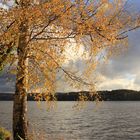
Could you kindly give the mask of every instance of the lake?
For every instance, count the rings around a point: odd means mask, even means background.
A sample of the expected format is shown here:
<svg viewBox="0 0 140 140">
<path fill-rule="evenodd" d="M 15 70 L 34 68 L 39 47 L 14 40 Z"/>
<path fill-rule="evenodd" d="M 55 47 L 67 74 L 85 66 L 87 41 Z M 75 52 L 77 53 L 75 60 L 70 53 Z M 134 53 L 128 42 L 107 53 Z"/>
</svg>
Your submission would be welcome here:
<svg viewBox="0 0 140 140">
<path fill-rule="evenodd" d="M 85 103 L 84 108 L 79 110 L 74 108 L 75 102 L 57 102 L 54 109 L 49 110 L 45 102 L 41 102 L 40 105 L 35 102 L 28 102 L 28 111 L 29 125 L 32 126 L 32 130 L 36 133 L 37 132 L 41 132 L 47 139 L 52 140 L 140 140 L 140 102 L 122 101 L 110 102 L 112 101 L 108 101 L 97 104 L 90 102 Z M 8 101 L 0 101 L 0 125 L 10 130 L 11 130 L 12 122 L 11 123 L 12 117 L 12 102 Z"/>
</svg>

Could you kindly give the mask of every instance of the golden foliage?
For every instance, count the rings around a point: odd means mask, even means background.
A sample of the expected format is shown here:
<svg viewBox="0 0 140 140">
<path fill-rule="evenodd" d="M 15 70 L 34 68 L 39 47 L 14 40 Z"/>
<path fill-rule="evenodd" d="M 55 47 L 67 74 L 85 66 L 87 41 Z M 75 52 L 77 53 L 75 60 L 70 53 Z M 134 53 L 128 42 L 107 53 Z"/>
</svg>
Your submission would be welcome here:
<svg viewBox="0 0 140 140">
<path fill-rule="evenodd" d="M 31 0 L 19 0 L 8 10 L 0 9 L 0 44 L 4 46 L 4 50 L 8 49 L 8 44 L 12 43 L 11 47 L 12 49 L 5 62 L 15 64 L 19 58 L 17 51 L 19 43 L 19 39 L 23 34 L 20 33 L 20 25 L 26 26 L 27 30 L 25 34 L 26 37 L 22 38 L 26 43 L 26 49 L 25 53 L 26 53 L 27 64 L 26 79 L 28 82 L 26 89 L 30 92 L 32 91 L 42 93 L 37 95 L 36 99 L 39 100 L 45 99 L 46 100 L 51 100 L 49 95 L 51 94 L 53 99 L 55 99 L 54 96 L 57 80 L 57 75 L 60 71 L 63 73 L 66 80 L 72 86 L 79 89 L 83 89 L 83 85 L 90 89 L 95 89 L 95 81 L 92 81 L 93 73 L 95 70 L 97 65 L 100 61 L 100 55 L 107 57 L 116 52 L 118 47 L 122 49 L 127 43 L 127 32 L 135 29 L 139 27 L 139 18 L 136 16 L 132 16 L 125 8 L 126 3 L 122 0 L 115 0 L 111 1 L 107 0 L 85 0 L 75 0 L 71 1 L 57 0 L 48 0 L 44 1 L 38 0 L 35 1 Z M 76 44 L 73 49 L 79 51 L 81 44 L 84 50 L 80 56 L 80 57 L 86 64 L 86 66 L 82 73 L 76 74 L 75 70 L 70 69 L 72 68 L 67 69 L 64 67 L 67 57 L 65 52 L 67 48 L 68 44 L 72 42 L 73 39 Z M 87 100 L 84 96 L 80 96 L 80 100 Z M 0 57 L 2 58 L 3 54 Z"/>
</svg>

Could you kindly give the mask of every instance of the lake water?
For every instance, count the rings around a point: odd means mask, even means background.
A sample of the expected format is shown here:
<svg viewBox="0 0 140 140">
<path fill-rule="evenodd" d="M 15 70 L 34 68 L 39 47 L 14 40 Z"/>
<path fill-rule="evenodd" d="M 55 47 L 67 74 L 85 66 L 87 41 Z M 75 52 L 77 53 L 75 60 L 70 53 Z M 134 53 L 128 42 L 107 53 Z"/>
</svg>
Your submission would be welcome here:
<svg viewBox="0 0 140 140">
<path fill-rule="evenodd" d="M 91 102 L 87 103 L 84 109 L 78 110 L 74 108 L 75 102 L 58 102 L 55 109 L 48 111 L 45 102 L 40 103 L 40 105 L 34 102 L 29 102 L 28 116 L 30 121 L 29 125 L 34 129 L 34 132 L 40 132 L 50 140 L 140 140 L 140 102 L 127 102 L 129 101 L 121 102 L 104 102 L 97 105 Z M 5 127 L 11 130 L 12 121 L 12 102 L 4 101 L 0 101 L 0 125 Z"/>
</svg>

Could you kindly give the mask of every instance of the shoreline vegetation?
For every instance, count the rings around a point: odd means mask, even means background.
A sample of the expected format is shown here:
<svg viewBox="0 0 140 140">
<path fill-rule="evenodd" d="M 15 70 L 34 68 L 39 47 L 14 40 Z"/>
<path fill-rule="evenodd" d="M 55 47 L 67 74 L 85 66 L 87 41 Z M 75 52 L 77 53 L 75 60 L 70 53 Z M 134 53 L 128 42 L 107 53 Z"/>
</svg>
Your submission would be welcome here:
<svg viewBox="0 0 140 140">
<path fill-rule="evenodd" d="M 4 128 L 0 126 L 0 140 L 10 140 L 11 134 L 9 131 Z"/>
<path fill-rule="evenodd" d="M 99 100 L 108 101 L 140 101 L 140 91 L 131 90 L 123 89 L 117 89 L 119 90 L 106 91 L 108 90 L 104 91 L 100 91 L 96 92 L 98 93 Z M 89 91 L 80 91 L 78 92 L 69 92 L 65 93 L 61 92 L 57 92 L 55 95 L 57 101 L 77 101 L 79 96 L 79 95 L 83 95 L 87 97 L 87 101 L 93 101 L 97 98 L 97 94 L 96 96 L 91 96 Z M 0 101 L 12 101 L 14 97 L 14 93 L 0 93 Z M 28 96 L 28 101 L 35 101 L 33 96 Z M 33 94 L 37 94 L 39 93 L 35 93 Z"/>
</svg>

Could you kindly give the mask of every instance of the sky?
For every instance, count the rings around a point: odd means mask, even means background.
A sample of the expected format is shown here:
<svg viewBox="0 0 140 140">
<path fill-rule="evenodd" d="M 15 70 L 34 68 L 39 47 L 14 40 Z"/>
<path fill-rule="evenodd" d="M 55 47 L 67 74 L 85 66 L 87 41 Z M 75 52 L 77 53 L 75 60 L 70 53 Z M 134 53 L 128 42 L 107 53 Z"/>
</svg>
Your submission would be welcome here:
<svg viewBox="0 0 140 140">
<path fill-rule="evenodd" d="M 129 34 L 129 44 L 128 49 L 119 55 L 112 56 L 108 63 L 100 66 L 99 71 L 101 78 L 101 80 L 97 86 L 97 89 L 100 90 L 106 90 L 123 89 L 127 89 L 140 90 L 140 29 L 136 30 L 138 31 L 134 31 L 130 33 Z M 14 92 L 14 87 L 15 79 L 14 77 L 10 77 L 11 80 L 7 80 L 7 76 L 6 74 L 4 75 L 0 75 L 0 93 L 5 92 Z M 63 85 L 58 88 L 59 91 L 63 91 L 66 92 L 71 90 L 73 90 L 66 86 L 64 86 Z M 131 0 L 138 10 L 140 9 L 140 0 Z M 79 60 L 77 58 L 76 62 L 77 61 L 76 63 L 79 64 Z M 1 3 L 0 6 L 1 8 Z"/>
<path fill-rule="evenodd" d="M 98 88 L 102 90 L 107 89 L 107 90 L 118 89 L 129 89 L 140 90 L 140 29 L 137 30 L 137 31 L 130 33 L 129 40 L 129 45 L 127 50 L 120 55 L 112 57 L 110 61 L 105 65 L 102 65 L 100 68 L 100 73 L 102 77 L 102 81 L 99 85 Z"/>
</svg>

